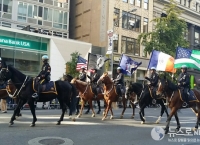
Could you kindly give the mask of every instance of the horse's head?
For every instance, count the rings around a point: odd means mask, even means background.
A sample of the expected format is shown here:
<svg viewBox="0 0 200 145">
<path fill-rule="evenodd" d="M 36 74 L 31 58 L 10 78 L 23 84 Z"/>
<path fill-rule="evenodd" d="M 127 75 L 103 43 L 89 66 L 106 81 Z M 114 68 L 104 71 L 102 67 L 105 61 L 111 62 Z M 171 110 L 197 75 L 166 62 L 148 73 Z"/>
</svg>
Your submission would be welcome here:
<svg viewBox="0 0 200 145">
<path fill-rule="evenodd" d="M 3 62 L 2 65 L 2 67 L 0 71 L 0 80 L 4 82 L 7 82 L 10 78 L 11 80 L 11 72 L 9 71 L 9 67 L 7 66 L 5 62 Z"/>
<path fill-rule="evenodd" d="M 126 96 L 128 96 L 128 97 L 133 93 L 132 86 L 132 82 L 131 81 L 127 81 L 126 86 Z"/>
<path fill-rule="evenodd" d="M 160 95 L 164 93 L 168 87 L 169 83 L 168 78 L 167 80 L 165 76 L 164 78 L 161 78 L 159 79 L 158 88 L 156 92 L 156 95 Z"/>
<path fill-rule="evenodd" d="M 112 83 L 112 82 L 109 76 L 108 77 L 108 72 L 107 72 L 103 73 L 103 74 L 99 79 L 97 82 L 98 85 L 100 82 L 101 82 L 105 84 L 105 85 L 111 83 Z"/>
</svg>

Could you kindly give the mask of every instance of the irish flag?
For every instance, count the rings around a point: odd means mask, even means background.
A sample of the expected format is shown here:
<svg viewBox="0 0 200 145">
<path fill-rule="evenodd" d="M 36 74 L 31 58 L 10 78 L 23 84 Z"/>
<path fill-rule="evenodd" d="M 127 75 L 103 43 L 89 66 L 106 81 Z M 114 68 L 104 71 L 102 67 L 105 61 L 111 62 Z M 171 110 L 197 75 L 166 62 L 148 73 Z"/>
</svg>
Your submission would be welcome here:
<svg viewBox="0 0 200 145">
<path fill-rule="evenodd" d="M 162 52 L 161 52 L 154 50 L 153 49 L 151 56 L 151 58 L 149 62 L 148 69 L 151 69 L 151 67 L 155 67 L 157 69 L 155 70 L 162 71 L 163 71 L 175 73 L 176 71 L 176 69 L 174 69 L 174 58 L 171 56 Z"/>
<path fill-rule="evenodd" d="M 185 48 L 179 47 L 177 47 L 176 52 L 175 64 L 174 67 L 177 68 L 181 68 L 182 65 L 186 65 L 189 68 L 193 68 L 199 70 L 200 70 L 200 51 L 198 50 L 193 50 Z"/>
</svg>

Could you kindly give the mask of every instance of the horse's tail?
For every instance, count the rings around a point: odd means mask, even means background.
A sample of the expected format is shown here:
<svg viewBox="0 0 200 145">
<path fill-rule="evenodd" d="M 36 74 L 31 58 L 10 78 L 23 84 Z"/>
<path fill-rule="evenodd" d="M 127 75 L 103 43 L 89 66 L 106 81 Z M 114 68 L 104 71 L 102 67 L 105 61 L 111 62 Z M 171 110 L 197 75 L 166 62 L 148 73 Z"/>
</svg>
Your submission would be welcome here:
<svg viewBox="0 0 200 145">
<path fill-rule="evenodd" d="M 70 85 L 72 86 L 72 90 L 71 94 L 72 92 L 71 99 L 70 108 L 72 112 L 75 112 L 76 106 L 76 101 L 77 91 L 74 85 Z"/>
</svg>

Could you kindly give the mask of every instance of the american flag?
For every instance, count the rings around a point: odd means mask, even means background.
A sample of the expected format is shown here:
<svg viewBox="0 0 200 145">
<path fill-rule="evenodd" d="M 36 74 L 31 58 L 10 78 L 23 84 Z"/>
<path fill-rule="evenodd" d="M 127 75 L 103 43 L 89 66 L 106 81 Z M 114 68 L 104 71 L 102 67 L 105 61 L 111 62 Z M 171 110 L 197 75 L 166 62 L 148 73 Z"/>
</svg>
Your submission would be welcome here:
<svg viewBox="0 0 200 145">
<path fill-rule="evenodd" d="M 192 50 L 185 48 L 177 47 L 176 52 L 176 58 L 174 59 L 186 58 L 190 58 L 192 53 Z"/>
<path fill-rule="evenodd" d="M 83 58 L 80 56 L 78 56 L 78 62 L 77 60 L 76 70 L 79 71 L 80 71 L 82 66 L 84 66 L 87 71 L 87 60 Z"/>
</svg>

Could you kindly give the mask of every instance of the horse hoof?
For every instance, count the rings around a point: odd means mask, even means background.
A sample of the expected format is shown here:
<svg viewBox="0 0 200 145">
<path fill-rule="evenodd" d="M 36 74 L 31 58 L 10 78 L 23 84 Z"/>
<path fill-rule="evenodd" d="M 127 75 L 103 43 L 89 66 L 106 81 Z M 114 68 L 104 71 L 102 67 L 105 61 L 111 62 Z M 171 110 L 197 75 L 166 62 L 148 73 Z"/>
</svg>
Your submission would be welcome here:
<svg viewBox="0 0 200 145">
<path fill-rule="evenodd" d="M 145 124 L 144 120 L 143 122 L 142 120 L 141 124 Z"/>
<path fill-rule="evenodd" d="M 123 119 L 123 116 L 121 114 L 120 119 Z"/>
<path fill-rule="evenodd" d="M 95 113 L 94 115 L 93 113 L 91 117 L 95 117 Z"/>
<path fill-rule="evenodd" d="M 31 124 L 30 127 L 34 127 L 35 125 L 36 124 Z"/>
<path fill-rule="evenodd" d="M 133 119 L 134 119 L 134 115 L 130 117 L 132 118 Z"/>
<path fill-rule="evenodd" d="M 78 115 L 77 118 L 80 118 L 81 115 Z"/>
<path fill-rule="evenodd" d="M 74 118 L 71 120 L 74 122 L 77 120 Z"/>
<path fill-rule="evenodd" d="M 69 116 L 69 119 L 72 119 L 72 116 Z"/>
<path fill-rule="evenodd" d="M 58 121 L 56 125 L 60 125 L 62 123 Z"/>
<path fill-rule="evenodd" d="M 9 125 L 9 127 L 13 125 L 14 123 L 15 122 L 10 122 Z"/>
<path fill-rule="evenodd" d="M 113 116 L 111 116 L 110 119 L 113 119 Z"/>
<path fill-rule="evenodd" d="M 196 131 L 197 131 L 197 128 L 194 128 L 191 130 Z"/>
<path fill-rule="evenodd" d="M 103 122 L 105 119 L 105 117 L 103 117 L 102 120 Z"/>
</svg>

